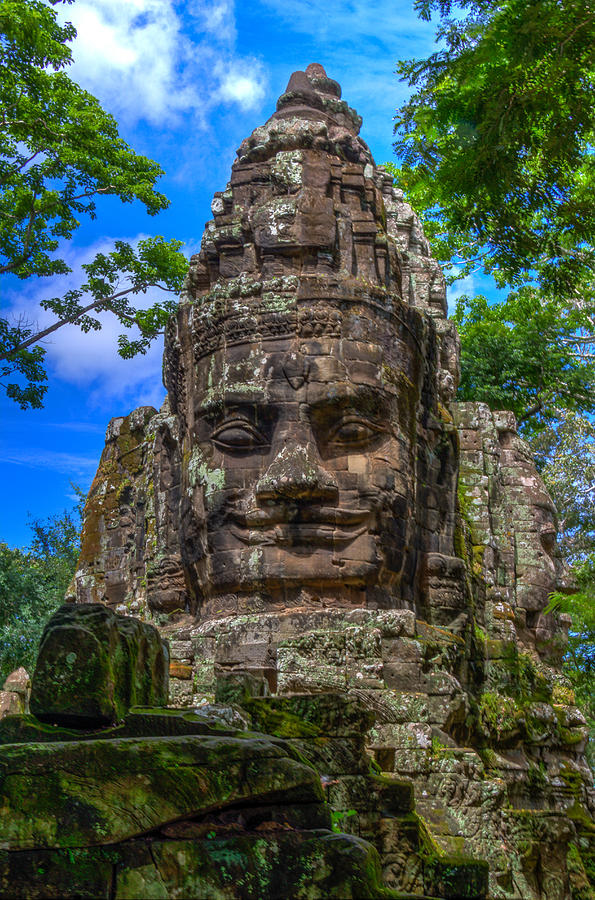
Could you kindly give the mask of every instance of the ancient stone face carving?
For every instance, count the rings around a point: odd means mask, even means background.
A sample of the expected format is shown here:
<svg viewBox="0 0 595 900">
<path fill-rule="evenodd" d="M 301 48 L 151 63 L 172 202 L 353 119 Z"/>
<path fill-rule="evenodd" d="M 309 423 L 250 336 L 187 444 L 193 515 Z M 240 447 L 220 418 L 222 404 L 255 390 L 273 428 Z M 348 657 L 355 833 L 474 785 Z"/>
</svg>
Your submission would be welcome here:
<svg viewBox="0 0 595 900">
<path fill-rule="evenodd" d="M 568 567 L 561 557 L 557 543 L 557 517 L 555 508 L 542 480 L 536 471 L 530 450 L 516 433 L 516 426 L 511 413 L 496 413 L 502 459 L 505 469 L 505 496 L 509 512 L 516 525 L 514 536 L 515 596 L 517 606 L 528 629 L 533 632 L 539 645 L 544 647 L 553 641 L 556 624 L 552 617 L 543 614 L 549 595 L 555 591 L 565 592 L 575 590 Z"/>
<path fill-rule="evenodd" d="M 119 494 L 111 470 L 128 470 L 125 434 L 106 453 L 93 495 L 97 508 L 84 546 L 92 578 L 77 577 L 77 590 L 87 598 L 123 602 L 127 586 L 159 614 L 181 610 L 203 617 L 241 610 L 310 605 L 433 608 L 440 623 L 455 618 L 464 599 L 454 553 L 456 447 L 445 409 L 458 381 L 458 343 L 445 318 L 444 281 L 414 214 L 359 136 L 360 118 L 341 98 L 340 88 L 316 65 L 293 75 L 271 118 L 241 144 L 226 190 L 216 194 L 199 253 L 192 258 L 177 314 L 169 321 L 163 372 L 169 398 L 158 418 L 151 421 L 138 448 L 139 464 L 135 490 Z M 95 577 L 97 545 L 106 571 Z"/>
<path fill-rule="evenodd" d="M 197 376 L 194 418 L 194 464 L 205 471 L 206 489 L 195 497 L 207 537 L 208 577 L 213 594 L 220 596 L 255 590 L 264 592 L 269 601 L 305 591 L 309 598 L 343 595 L 361 603 L 363 588 L 372 588 L 377 598 L 394 588 L 400 577 L 412 537 L 416 388 L 417 350 L 392 334 L 390 324 L 385 333 L 389 346 L 357 340 L 356 332 L 341 339 L 324 335 L 318 339 L 294 337 L 218 350 L 208 358 Z"/>
<path fill-rule="evenodd" d="M 78 602 L 98 601 L 154 619 L 171 641 L 170 703 L 200 707 L 207 696 L 247 703 L 248 695 L 275 692 L 281 700 L 336 690 L 361 698 L 378 716 L 369 744 L 382 768 L 415 783 L 421 814 L 446 853 L 472 850 L 491 860 L 493 897 L 560 899 L 570 896 L 569 883 L 547 873 L 565 871 L 566 848 L 576 826 L 562 813 L 578 800 L 577 785 L 587 774 L 582 752 L 587 727 L 556 667 L 563 649 L 563 621 L 544 612 L 551 590 L 567 587 L 555 542 L 555 511 L 510 413 L 492 411 L 482 403 L 452 403 L 458 384 L 459 339 L 446 314 L 445 282 L 414 212 L 358 135 L 360 119 L 341 99 L 340 87 L 317 64 L 293 75 L 272 117 L 242 142 L 226 190 L 216 193 L 199 254 L 193 256 L 178 309 L 167 326 L 163 376 L 168 395 L 160 412 L 146 407 L 111 423 L 100 467 L 88 498 L 79 567 L 73 584 Z M 422 883 L 412 844 L 394 816 L 392 779 L 380 797 L 390 816 L 374 829 L 383 858 L 385 884 L 399 891 L 445 896 L 449 893 Z M 327 773 L 340 772 L 333 795 L 355 812 L 364 790 L 345 751 L 344 711 L 328 720 L 341 744 L 315 748 Z M 482 894 L 443 857 L 444 872 L 474 896 Z M 372 827 L 367 796 L 359 834 Z M 550 866 L 554 844 L 564 857 Z"/>
</svg>

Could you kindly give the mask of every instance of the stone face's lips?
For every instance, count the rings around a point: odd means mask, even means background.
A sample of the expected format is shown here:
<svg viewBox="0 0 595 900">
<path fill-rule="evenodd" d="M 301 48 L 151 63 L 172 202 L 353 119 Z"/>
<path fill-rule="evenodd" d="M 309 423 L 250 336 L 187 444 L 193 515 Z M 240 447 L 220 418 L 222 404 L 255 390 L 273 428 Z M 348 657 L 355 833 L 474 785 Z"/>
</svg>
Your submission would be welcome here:
<svg viewBox="0 0 595 900">
<path fill-rule="evenodd" d="M 270 529 L 246 530 L 231 526 L 231 532 L 244 543 L 262 546 L 274 544 L 284 546 L 309 545 L 325 546 L 330 548 L 349 543 L 368 530 L 366 525 L 348 530 L 338 528 L 333 524 L 320 523 L 316 524 L 299 524 L 289 523 L 276 525 Z"/>
<path fill-rule="evenodd" d="M 244 514 L 233 514 L 235 523 L 231 525 L 231 530 L 235 537 L 247 544 L 262 545 L 273 544 L 291 546 L 306 544 L 313 544 L 333 547 L 339 544 L 348 544 L 367 530 L 370 511 L 366 509 L 354 510 L 320 507 L 311 508 L 290 503 L 269 510 L 253 509 Z"/>
<path fill-rule="evenodd" d="M 251 528 L 265 528 L 280 524 L 317 524 L 332 527 L 339 525 L 355 525 L 364 521 L 370 514 L 370 509 L 362 509 L 348 510 L 339 508 L 315 506 L 309 507 L 305 504 L 290 504 L 282 503 L 269 509 L 253 508 L 243 514 L 234 512 L 233 517 L 238 523 Z"/>
</svg>

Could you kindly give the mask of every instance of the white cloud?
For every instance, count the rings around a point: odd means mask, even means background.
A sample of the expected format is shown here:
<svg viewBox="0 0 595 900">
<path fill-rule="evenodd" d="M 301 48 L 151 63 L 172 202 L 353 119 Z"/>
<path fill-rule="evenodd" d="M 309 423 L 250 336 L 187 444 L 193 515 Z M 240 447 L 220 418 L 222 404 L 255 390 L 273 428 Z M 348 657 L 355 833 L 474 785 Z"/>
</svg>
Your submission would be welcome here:
<svg viewBox="0 0 595 900">
<path fill-rule="evenodd" d="M 78 32 L 73 45 L 74 64 L 70 71 L 76 80 L 100 99 L 103 104 L 121 120 L 130 123 L 143 119 L 154 125 L 170 123 L 183 113 L 193 113 L 196 124 L 205 125 L 207 112 L 220 101 L 237 103 L 243 111 L 258 106 L 264 95 L 266 79 L 263 67 L 237 55 L 234 6 L 232 0 L 200 0 L 182 7 L 173 0 L 78 0 L 73 6 L 60 6 L 60 19 L 72 21 Z M 234 83 L 233 72 L 241 73 Z"/>
<path fill-rule="evenodd" d="M 147 405 L 160 406 L 166 393 L 162 385 L 161 367 L 163 340 L 155 341 L 146 354 L 125 361 L 117 352 L 117 338 L 125 329 L 110 313 L 100 313 L 97 317 L 102 325 L 101 330 L 84 333 L 74 325 L 63 326 L 43 341 L 42 345 L 46 351 L 45 360 L 50 377 L 57 377 L 68 383 L 89 390 L 89 405 L 109 410 L 113 400 L 120 399 L 130 406 Z M 90 260 L 99 252 L 107 253 L 113 248 L 114 240 L 105 238 L 86 248 L 67 247 L 61 254 L 73 271 L 69 275 L 46 279 L 19 287 L 5 295 L 6 316 L 11 322 L 21 320 L 32 324 L 34 328 L 41 329 L 53 323 L 55 316 L 39 306 L 40 301 L 79 286 L 84 280 L 81 264 Z M 140 295 L 135 301 L 136 306 L 145 307 L 156 300 L 172 296 L 157 291 L 145 296 Z M 133 245 L 144 235 L 126 239 Z M 86 304 L 83 296 L 81 303 Z"/>
<path fill-rule="evenodd" d="M 197 20 L 200 28 L 214 35 L 220 41 L 234 42 L 236 38 L 235 12 L 233 0 L 214 0 L 210 3 L 205 0 L 197 0 L 187 7 L 187 12 Z"/>
<path fill-rule="evenodd" d="M 244 112 L 258 106 L 265 96 L 264 78 L 261 65 L 254 59 L 241 64 L 233 63 L 226 71 L 224 67 L 219 67 L 221 81 L 219 95 L 224 101 L 232 103 L 236 102 Z"/>
<path fill-rule="evenodd" d="M 27 449 L 21 447 L 15 451 L 0 449 L 0 462 L 31 468 L 47 469 L 70 475 L 74 474 L 88 476 L 92 475 L 96 468 L 98 461 L 96 456 L 87 457 L 65 452 L 31 448 Z"/>
</svg>

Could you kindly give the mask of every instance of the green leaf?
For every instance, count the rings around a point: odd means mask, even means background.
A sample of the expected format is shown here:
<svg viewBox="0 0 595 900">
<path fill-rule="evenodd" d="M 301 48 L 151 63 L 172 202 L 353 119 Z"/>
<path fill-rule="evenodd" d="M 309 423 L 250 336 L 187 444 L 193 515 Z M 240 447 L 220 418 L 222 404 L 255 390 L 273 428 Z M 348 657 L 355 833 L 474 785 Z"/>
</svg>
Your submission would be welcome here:
<svg viewBox="0 0 595 900">
<path fill-rule="evenodd" d="M 21 279 L 66 274 L 71 270 L 58 251 L 62 240 L 72 238 L 84 217 L 96 218 L 98 197 L 115 196 L 125 203 L 139 201 L 152 216 L 169 206 L 166 197 L 155 189 L 163 171 L 156 162 L 135 152 L 119 135 L 117 124 L 96 99 L 71 80 L 65 70 L 72 61 L 69 44 L 77 35 L 72 25 L 59 26 L 52 0 L 0 0 L 0 106 L 4 113 L 0 126 L 0 273 L 11 273 Z M 42 349 L 32 347 L 54 330 L 66 324 L 77 324 L 84 333 L 102 327 L 96 313 L 104 310 L 114 314 L 122 325 L 140 330 L 140 339 L 128 339 L 127 356 L 143 351 L 161 330 L 173 304 L 160 300 L 161 292 L 178 293 L 187 267 L 179 242 L 156 237 L 141 240 L 136 248 L 117 240 L 113 251 L 99 255 L 83 266 L 87 280 L 80 286 L 43 301 L 41 307 L 55 314 L 55 322 L 37 333 L 4 319 L 0 323 L 0 376 L 6 393 L 23 407 L 40 408 L 46 388 Z M 132 298 L 149 293 L 150 313 L 138 316 Z M 5 380 L 16 373 L 17 381 Z"/>
</svg>

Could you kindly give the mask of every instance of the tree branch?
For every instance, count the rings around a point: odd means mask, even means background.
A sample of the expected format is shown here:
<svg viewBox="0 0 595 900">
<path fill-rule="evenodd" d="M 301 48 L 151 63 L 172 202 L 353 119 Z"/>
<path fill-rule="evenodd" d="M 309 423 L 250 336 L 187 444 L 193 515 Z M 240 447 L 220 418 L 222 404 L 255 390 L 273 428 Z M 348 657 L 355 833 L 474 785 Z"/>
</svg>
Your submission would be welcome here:
<svg viewBox="0 0 595 900">
<path fill-rule="evenodd" d="M 17 345 L 8 352 L 0 353 L 0 360 L 4 359 L 11 361 L 16 354 L 34 344 L 39 342 L 49 335 L 65 325 L 70 324 L 74 324 L 84 315 L 93 310 L 100 311 L 102 307 L 105 307 L 115 300 L 130 293 L 139 293 L 144 291 L 150 287 L 156 287 L 164 291 L 173 292 L 171 290 L 162 286 L 157 283 L 147 283 L 141 287 L 135 288 L 130 287 L 103 299 L 96 300 L 81 309 L 77 310 L 76 314 L 59 320 L 31 337 L 23 341 Z M 130 324 L 134 324 L 133 320 L 129 320 Z"/>
<path fill-rule="evenodd" d="M 577 25 L 572 32 L 568 35 L 564 41 L 562 41 L 559 47 L 559 52 L 561 56 L 564 47 L 574 36 L 579 30 L 591 21 L 594 17 L 593 13 L 592 15 L 587 16 L 587 18 Z"/>
<path fill-rule="evenodd" d="M 525 412 L 523 414 L 518 420 L 519 425 L 530 418 L 534 415 L 541 411 L 543 407 L 543 403 L 540 399 L 535 405 Z"/>
</svg>

